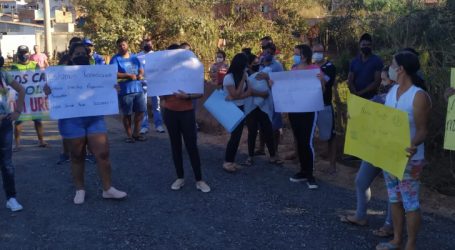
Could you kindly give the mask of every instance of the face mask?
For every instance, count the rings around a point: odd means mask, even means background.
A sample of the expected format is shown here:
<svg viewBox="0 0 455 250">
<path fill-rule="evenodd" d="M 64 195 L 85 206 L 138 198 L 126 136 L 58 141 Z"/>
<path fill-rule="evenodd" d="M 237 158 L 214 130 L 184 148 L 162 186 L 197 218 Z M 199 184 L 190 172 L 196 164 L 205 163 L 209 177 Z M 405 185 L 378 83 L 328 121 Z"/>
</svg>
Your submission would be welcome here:
<svg viewBox="0 0 455 250">
<path fill-rule="evenodd" d="M 398 75 L 397 70 L 392 68 L 393 67 L 389 67 L 388 73 L 389 75 L 389 79 L 396 82 L 397 80 Z"/>
<path fill-rule="evenodd" d="M 300 64 L 301 60 L 301 56 L 295 55 L 293 57 L 294 64 Z"/>
<path fill-rule="evenodd" d="M 72 59 L 73 64 L 76 65 L 90 65 L 90 62 L 88 57 L 86 56 L 77 56 Z"/>
<path fill-rule="evenodd" d="M 317 62 L 316 63 L 323 61 L 324 58 L 323 53 L 318 52 L 314 52 L 316 53 L 313 53 L 312 58 L 313 62 Z"/>
<path fill-rule="evenodd" d="M 221 63 L 225 60 L 223 58 L 217 57 L 216 60 L 217 63 Z"/>
<path fill-rule="evenodd" d="M 361 52 L 365 55 L 370 55 L 372 53 L 372 49 L 369 47 L 363 47 L 362 49 L 361 47 Z"/>
<path fill-rule="evenodd" d="M 150 52 L 152 50 L 152 46 L 148 45 L 145 45 L 144 48 L 145 53 L 146 52 Z"/>
<path fill-rule="evenodd" d="M 18 60 L 22 62 L 25 62 L 29 60 L 29 55 L 25 54 L 19 54 L 18 56 Z"/>
</svg>

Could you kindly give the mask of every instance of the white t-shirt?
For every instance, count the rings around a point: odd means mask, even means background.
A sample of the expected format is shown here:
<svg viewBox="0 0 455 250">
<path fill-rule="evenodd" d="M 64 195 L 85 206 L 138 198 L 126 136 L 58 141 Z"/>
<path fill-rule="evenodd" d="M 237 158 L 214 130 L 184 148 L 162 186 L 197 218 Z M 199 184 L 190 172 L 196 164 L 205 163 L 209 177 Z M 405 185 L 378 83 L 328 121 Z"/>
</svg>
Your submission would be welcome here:
<svg viewBox="0 0 455 250">
<path fill-rule="evenodd" d="M 230 86 L 234 86 L 235 88 L 235 82 L 232 73 L 228 73 L 230 74 L 225 75 L 223 82 L 223 88 L 227 95 L 228 93 L 229 95 L 227 88 L 225 87 Z M 239 99 L 237 100 L 233 100 L 234 103 L 238 106 L 243 106 L 244 104 L 244 99 Z M 246 89 L 247 85 L 245 83 L 243 90 L 246 91 Z"/>
</svg>

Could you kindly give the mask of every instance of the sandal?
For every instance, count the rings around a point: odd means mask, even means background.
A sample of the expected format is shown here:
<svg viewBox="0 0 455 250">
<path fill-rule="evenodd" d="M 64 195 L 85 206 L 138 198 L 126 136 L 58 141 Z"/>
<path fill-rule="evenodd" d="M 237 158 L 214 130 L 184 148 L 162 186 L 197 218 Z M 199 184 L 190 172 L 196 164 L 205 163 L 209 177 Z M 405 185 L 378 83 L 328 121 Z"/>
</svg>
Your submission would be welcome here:
<svg viewBox="0 0 455 250">
<path fill-rule="evenodd" d="M 237 168 L 234 166 L 237 164 L 229 162 L 225 162 L 224 164 L 223 162 L 223 168 L 226 172 L 231 173 L 233 173 L 237 171 Z"/>
<path fill-rule="evenodd" d="M 147 139 L 144 135 L 134 136 L 135 135 L 132 136 L 134 140 L 144 142 L 142 141 L 147 141 Z"/>
<path fill-rule="evenodd" d="M 373 231 L 373 235 L 384 238 L 390 237 L 394 235 L 393 229 L 389 227 L 383 226 L 378 229 L 374 230 Z"/>
<path fill-rule="evenodd" d="M 241 165 L 247 166 L 251 166 L 255 163 L 254 162 L 252 157 L 248 157 Z M 234 167 L 236 167 L 235 165 Z"/>
<path fill-rule="evenodd" d="M 367 220 L 358 220 L 354 217 L 356 216 L 344 215 L 346 216 L 342 216 L 340 219 L 341 222 L 356 226 L 362 226 L 360 227 L 367 226 L 368 226 L 368 224 Z"/>
<path fill-rule="evenodd" d="M 51 146 L 47 143 L 45 142 L 43 143 L 41 143 L 37 146 L 43 148 L 47 148 Z"/>
<path fill-rule="evenodd" d="M 135 143 L 135 140 L 132 138 L 129 137 L 125 139 L 125 143 Z"/>
<path fill-rule="evenodd" d="M 396 244 L 389 242 L 382 242 L 378 244 L 375 249 L 378 250 L 395 250 L 400 249 L 400 246 Z"/>
<path fill-rule="evenodd" d="M 272 157 L 269 159 L 269 163 L 279 165 L 281 165 L 285 162 L 279 158 L 275 156 L 276 157 Z"/>
</svg>

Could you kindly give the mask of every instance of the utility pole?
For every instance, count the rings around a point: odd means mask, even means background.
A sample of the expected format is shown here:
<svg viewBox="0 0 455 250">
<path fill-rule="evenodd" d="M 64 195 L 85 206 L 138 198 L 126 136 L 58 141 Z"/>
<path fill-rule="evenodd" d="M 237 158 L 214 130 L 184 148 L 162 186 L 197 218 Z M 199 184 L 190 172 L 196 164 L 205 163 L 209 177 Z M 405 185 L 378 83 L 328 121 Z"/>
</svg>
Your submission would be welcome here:
<svg viewBox="0 0 455 250">
<path fill-rule="evenodd" d="M 52 44 L 51 23 L 50 12 L 50 1 L 48 0 L 44 0 L 44 10 L 45 36 L 45 52 L 51 59 L 53 55 Z"/>
</svg>

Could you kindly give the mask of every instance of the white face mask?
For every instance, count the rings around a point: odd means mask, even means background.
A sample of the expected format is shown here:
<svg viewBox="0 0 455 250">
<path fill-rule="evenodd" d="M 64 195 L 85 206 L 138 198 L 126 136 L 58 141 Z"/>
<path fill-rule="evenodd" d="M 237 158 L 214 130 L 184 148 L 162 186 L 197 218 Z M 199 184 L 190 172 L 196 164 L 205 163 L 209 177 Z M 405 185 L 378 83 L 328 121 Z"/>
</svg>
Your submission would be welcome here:
<svg viewBox="0 0 455 250">
<path fill-rule="evenodd" d="M 395 69 L 391 67 L 390 66 L 388 72 L 389 75 L 389 79 L 395 82 L 397 81 L 398 76 L 397 69 Z"/>
<path fill-rule="evenodd" d="M 217 63 L 221 63 L 225 60 L 223 58 L 217 57 L 216 60 Z"/>
<path fill-rule="evenodd" d="M 324 57 L 323 53 L 319 52 L 314 52 L 316 53 L 313 53 L 312 57 L 312 61 L 316 63 L 323 61 Z"/>
</svg>

